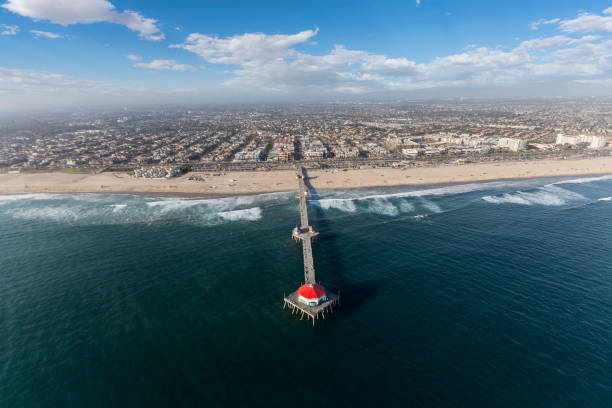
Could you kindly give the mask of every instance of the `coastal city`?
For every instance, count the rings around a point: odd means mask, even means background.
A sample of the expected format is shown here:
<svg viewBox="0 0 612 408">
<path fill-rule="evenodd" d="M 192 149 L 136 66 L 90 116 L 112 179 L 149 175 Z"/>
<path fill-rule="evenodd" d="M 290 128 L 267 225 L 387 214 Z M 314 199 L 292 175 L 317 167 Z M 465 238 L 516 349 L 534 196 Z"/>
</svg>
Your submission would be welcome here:
<svg viewBox="0 0 612 408">
<path fill-rule="evenodd" d="M 0 0 L 0 408 L 266 407 L 299 408 L 316 404 L 335 407 L 490 408 L 612 408 L 612 1 L 361 0 L 321 1 Z"/>
<path fill-rule="evenodd" d="M 546 158 L 574 154 L 609 155 L 612 138 L 612 103 L 591 101 L 531 102 L 510 102 L 480 103 L 330 103 L 322 105 L 266 105 L 225 108 L 221 107 L 140 110 L 122 109 L 118 112 L 79 113 L 27 121 L 15 120 L 0 122 L 0 167 L 3 172 L 20 172 L 45 169 L 130 170 L 135 177 L 168 178 L 190 171 L 286 169 L 298 160 L 317 168 L 342 168 L 416 166 L 442 162 L 462 163 L 510 159 Z"/>
</svg>

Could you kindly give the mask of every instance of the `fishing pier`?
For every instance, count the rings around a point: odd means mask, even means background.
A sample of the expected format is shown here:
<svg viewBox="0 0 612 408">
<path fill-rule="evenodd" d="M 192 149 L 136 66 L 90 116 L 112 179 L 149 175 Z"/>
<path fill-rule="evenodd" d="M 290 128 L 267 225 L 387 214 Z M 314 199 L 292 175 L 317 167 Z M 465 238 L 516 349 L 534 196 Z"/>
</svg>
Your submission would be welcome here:
<svg viewBox="0 0 612 408">
<path fill-rule="evenodd" d="M 312 250 L 312 239 L 320 234 L 309 224 L 306 200 L 308 195 L 308 191 L 305 184 L 303 167 L 299 164 L 297 166 L 298 194 L 300 213 L 300 225 L 293 230 L 292 235 L 293 239 L 302 243 L 304 268 L 304 284 L 296 291 L 284 297 L 284 308 L 289 308 L 293 314 L 300 314 L 300 321 L 304 318 L 311 319 L 314 327 L 316 319 L 323 317 L 333 311 L 333 307 L 339 304 L 339 295 L 333 293 L 328 291 L 321 285 L 316 282 Z"/>
</svg>

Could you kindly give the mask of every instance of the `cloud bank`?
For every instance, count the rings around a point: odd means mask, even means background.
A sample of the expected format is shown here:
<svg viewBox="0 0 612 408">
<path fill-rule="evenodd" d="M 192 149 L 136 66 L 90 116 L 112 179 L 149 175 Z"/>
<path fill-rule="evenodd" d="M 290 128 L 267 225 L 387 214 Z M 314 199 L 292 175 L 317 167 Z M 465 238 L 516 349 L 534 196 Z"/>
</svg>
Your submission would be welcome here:
<svg viewBox="0 0 612 408">
<path fill-rule="evenodd" d="M 324 55 L 314 55 L 298 50 L 295 46 L 307 47 L 319 30 L 307 30 L 292 34 L 246 33 L 223 38 L 199 33 L 191 33 L 184 43 L 169 46 L 191 52 L 211 64 L 229 66 L 234 77 L 223 83 L 227 86 L 239 89 L 286 93 L 312 92 L 317 93 L 361 93 L 402 90 L 406 91 L 431 88 L 525 84 L 546 81 L 604 81 L 610 78 L 612 71 L 612 39 L 606 36 L 590 34 L 575 37 L 571 34 L 612 32 L 612 7 L 603 11 L 602 15 L 583 13 L 572 19 L 543 19 L 532 24 L 532 29 L 547 23 L 568 34 L 536 38 L 524 41 L 511 49 L 480 47 L 471 47 L 464 51 L 425 62 L 418 62 L 405 57 L 396 57 L 359 50 L 352 50 L 338 44 Z"/>
</svg>

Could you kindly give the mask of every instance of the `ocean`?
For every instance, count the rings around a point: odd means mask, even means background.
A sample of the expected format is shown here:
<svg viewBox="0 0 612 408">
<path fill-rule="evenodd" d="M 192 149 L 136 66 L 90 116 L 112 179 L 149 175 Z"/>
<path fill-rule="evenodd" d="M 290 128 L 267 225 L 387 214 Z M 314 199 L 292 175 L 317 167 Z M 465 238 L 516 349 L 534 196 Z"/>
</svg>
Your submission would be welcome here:
<svg viewBox="0 0 612 408">
<path fill-rule="evenodd" d="M 290 237 L 299 215 L 295 192 L 221 198 L 189 198 L 78 194 L 39 194 L 0 197 L 0 407 L 167 407 L 186 406 L 227 407 L 396 406 L 430 407 L 612 407 L 612 176 L 583 177 L 490 182 L 444 186 L 384 188 L 314 192 L 308 205 L 312 225 L 322 233 L 313 246 L 317 280 L 330 289 L 340 291 L 342 307 L 315 326 L 283 309 L 283 295 L 295 290 L 303 281 L 302 250 Z"/>
</svg>

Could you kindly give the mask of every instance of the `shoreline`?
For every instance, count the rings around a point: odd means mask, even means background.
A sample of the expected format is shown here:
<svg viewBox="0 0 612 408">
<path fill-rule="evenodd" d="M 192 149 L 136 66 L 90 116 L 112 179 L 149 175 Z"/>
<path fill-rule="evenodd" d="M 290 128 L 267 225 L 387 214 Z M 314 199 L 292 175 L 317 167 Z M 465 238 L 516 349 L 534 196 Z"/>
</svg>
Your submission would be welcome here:
<svg viewBox="0 0 612 408">
<path fill-rule="evenodd" d="M 189 173 L 173 179 L 136 179 L 125 173 L 72 174 L 58 172 L 36 173 L 0 174 L 0 195 L 38 194 L 42 193 L 59 194 L 118 194 L 194 198 L 218 198 L 230 196 L 290 192 L 297 189 L 294 171 L 288 170 L 275 171 L 229 172 L 214 177 L 211 173 Z M 338 169 L 309 169 L 309 176 L 313 187 L 318 190 L 353 189 L 384 187 L 413 187 L 429 185 L 452 185 L 469 183 L 556 177 L 591 176 L 612 174 L 612 156 L 578 159 L 474 163 L 458 165 L 446 165 L 402 169 L 392 168 L 352 169 L 346 171 Z M 202 177 L 205 181 L 187 180 L 194 175 Z"/>
</svg>

